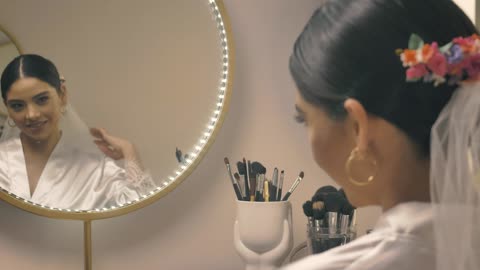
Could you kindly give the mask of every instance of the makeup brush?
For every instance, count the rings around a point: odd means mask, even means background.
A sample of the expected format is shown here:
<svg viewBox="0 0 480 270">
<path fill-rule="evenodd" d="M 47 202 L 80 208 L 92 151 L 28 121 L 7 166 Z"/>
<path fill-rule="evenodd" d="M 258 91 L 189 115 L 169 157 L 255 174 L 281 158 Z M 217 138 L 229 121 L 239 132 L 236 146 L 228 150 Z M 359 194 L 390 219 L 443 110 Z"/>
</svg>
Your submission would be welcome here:
<svg viewBox="0 0 480 270">
<path fill-rule="evenodd" d="M 297 178 L 289 190 L 285 195 L 282 200 L 283 201 L 287 201 L 290 196 L 296 188 L 303 178 L 304 176 L 304 172 L 302 171 Z"/>
<path fill-rule="evenodd" d="M 314 220 L 314 224 L 317 231 L 319 231 L 322 226 L 324 222 L 323 223 L 325 216 L 325 211 L 324 204 L 322 201 L 312 202 L 312 207 Z"/>
<path fill-rule="evenodd" d="M 350 219 L 350 215 L 353 211 L 354 209 L 346 199 L 345 198 L 341 209 L 340 210 L 339 221 L 340 233 L 342 234 L 346 234 L 348 230 Z"/>
<path fill-rule="evenodd" d="M 227 157 L 226 158 L 225 156 L 224 161 L 225 164 L 230 178 L 236 195 L 238 200 L 242 200 L 242 195 L 238 186 L 238 182 L 237 181 L 234 177 L 232 173 L 229 161 Z"/>
<path fill-rule="evenodd" d="M 318 193 L 326 193 L 337 192 L 338 190 L 334 187 L 330 185 L 328 185 L 326 186 L 321 187 L 315 192 Z"/>
<path fill-rule="evenodd" d="M 269 202 L 270 200 L 270 182 L 267 180 L 264 181 L 264 186 L 263 197 L 265 202 Z"/>
<path fill-rule="evenodd" d="M 304 213 L 307 217 L 308 221 L 309 228 L 310 227 L 314 225 L 313 218 L 313 205 L 312 201 L 307 201 L 302 205 Z"/>
<path fill-rule="evenodd" d="M 350 214 L 350 222 L 349 226 L 351 230 L 354 230 L 356 226 L 357 220 L 357 211 L 354 207 L 354 211 L 353 209 L 351 216 Z"/>
<path fill-rule="evenodd" d="M 284 170 L 282 170 L 280 174 L 280 178 L 279 180 L 277 189 L 278 189 L 277 195 L 276 197 L 278 201 L 280 201 L 282 197 L 282 192 L 284 177 Z"/>
<path fill-rule="evenodd" d="M 182 151 L 177 147 L 176 148 L 176 153 L 175 151 L 176 155 L 177 161 L 182 164 L 184 164 L 185 161 L 183 157 Z"/>
<path fill-rule="evenodd" d="M 255 196 L 255 201 L 261 201 L 261 197 L 263 196 L 263 191 L 261 191 L 263 183 L 263 175 L 261 174 L 259 174 L 256 181 Z"/>
<path fill-rule="evenodd" d="M 337 189 L 334 187 L 330 185 L 328 185 L 326 186 L 321 187 L 315 192 L 314 196 L 318 195 L 319 196 L 324 200 L 324 198 L 328 193 L 337 192 Z"/>
<path fill-rule="evenodd" d="M 311 200 L 313 202 L 322 201 L 322 202 L 324 201 L 324 197 L 323 194 L 317 194 L 313 196 Z"/>
<path fill-rule="evenodd" d="M 338 192 L 334 192 L 336 193 L 328 193 L 325 197 L 325 205 L 327 222 L 330 234 L 335 234 L 337 229 L 338 218 L 338 213 L 342 207 L 345 200 Z"/>
<path fill-rule="evenodd" d="M 251 161 L 246 162 L 245 158 L 243 158 L 243 161 L 245 165 L 246 171 L 245 189 L 245 196 L 247 197 L 246 200 L 248 200 L 248 195 L 250 194 L 249 189 L 250 177 L 253 177 L 250 174 L 251 169 L 250 162 Z"/>
<path fill-rule="evenodd" d="M 256 194 L 256 201 L 260 201 L 258 202 L 264 201 L 264 187 L 265 175 L 261 174 L 260 173 L 260 178 L 257 183 L 258 191 Z"/>
<path fill-rule="evenodd" d="M 242 189 L 240 184 L 242 181 L 240 175 L 238 173 L 234 173 L 234 177 L 238 184 L 239 191 L 241 195 L 242 200 L 245 200 L 245 196 L 243 194 Z"/>
<path fill-rule="evenodd" d="M 349 201 L 343 188 L 340 188 L 338 192 L 341 195 L 346 199 L 345 203 L 341 210 L 342 214 L 344 215 L 348 215 L 349 217 L 349 226 L 352 227 L 353 228 L 356 224 L 356 214 L 355 216 L 356 210 L 354 209 L 356 209 Z M 352 220 L 354 225 L 352 226 L 351 226 L 352 222 Z"/>
<path fill-rule="evenodd" d="M 238 186 L 241 187 L 242 198 L 243 196 L 246 201 L 247 199 L 247 194 L 243 193 L 245 192 L 246 172 L 246 167 L 244 163 L 240 161 L 238 162 L 237 163 L 237 168 L 238 172 L 242 177 L 242 181 L 238 181 L 242 184 Z"/>
<path fill-rule="evenodd" d="M 258 180 L 259 182 L 260 175 L 265 174 L 266 169 L 265 168 L 261 163 L 257 162 L 252 162 L 251 165 L 251 175 L 254 175 L 255 177 L 256 178 L 251 177 L 250 182 L 250 186 L 249 184 L 251 198 L 250 198 L 252 201 L 252 196 L 253 194 L 253 199 L 255 202 L 256 198 L 256 190 L 258 190 L 259 189 L 258 184 Z M 263 184 L 263 181 L 262 183 L 259 184 Z M 253 188 L 253 192 L 252 190 Z"/>
<path fill-rule="evenodd" d="M 274 168 L 272 179 L 272 187 L 271 191 L 272 197 L 272 201 L 276 201 L 278 200 L 277 197 L 278 178 L 278 169 L 276 168 Z"/>
<path fill-rule="evenodd" d="M 251 170 L 254 176 L 257 173 L 261 174 L 265 174 L 266 168 L 260 163 L 256 161 L 251 163 Z"/>
<path fill-rule="evenodd" d="M 250 179 L 249 192 L 250 192 L 249 197 L 249 201 L 255 201 L 255 195 L 257 183 L 259 176 L 258 172 L 257 174 L 256 172 L 255 177 L 251 177 Z"/>
</svg>

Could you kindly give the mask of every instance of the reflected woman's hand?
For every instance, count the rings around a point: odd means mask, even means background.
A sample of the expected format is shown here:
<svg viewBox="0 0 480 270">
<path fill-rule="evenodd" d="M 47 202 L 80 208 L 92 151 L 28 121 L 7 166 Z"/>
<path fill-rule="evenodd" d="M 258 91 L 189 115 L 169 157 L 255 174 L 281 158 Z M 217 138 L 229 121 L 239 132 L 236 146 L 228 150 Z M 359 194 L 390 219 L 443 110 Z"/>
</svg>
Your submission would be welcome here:
<svg viewBox="0 0 480 270">
<path fill-rule="evenodd" d="M 94 142 L 103 153 L 109 157 L 115 160 L 125 159 L 130 160 L 137 160 L 138 158 L 135 147 L 132 143 L 125 139 L 114 136 L 108 133 L 105 129 L 101 128 L 90 128 L 90 132 L 95 138 Z"/>
</svg>

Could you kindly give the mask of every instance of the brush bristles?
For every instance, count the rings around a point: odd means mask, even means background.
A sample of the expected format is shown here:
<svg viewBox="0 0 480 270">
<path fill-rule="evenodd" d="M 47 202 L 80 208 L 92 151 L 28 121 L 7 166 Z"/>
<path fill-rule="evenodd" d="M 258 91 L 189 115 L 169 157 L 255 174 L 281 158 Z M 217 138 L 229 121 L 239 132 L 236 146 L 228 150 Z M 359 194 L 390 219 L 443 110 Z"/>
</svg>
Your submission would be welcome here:
<svg viewBox="0 0 480 270">
<path fill-rule="evenodd" d="M 318 220 L 322 220 L 325 216 L 325 211 L 323 211 L 319 209 L 313 209 L 313 215 L 314 219 Z"/>
<path fill-rule="evenodd" d="M 239 174 L 244 175 L 246 174 L 246 169 L 244 163 L 243 163 L 239 161 L 238 163 L 237 161 L 237 169 L 239 173 Z"/>
<path fill-rule="evenodd" d="M 307 217 L 312 217 L 313 215 L 312 201 L 306 201 L 303 205 L 303 209 L 304 213 Z"/>
<path fill-rule="evenodd" d="M 312 208 L 315 209 L 320 209 L 320 210 L 325 208 L 325 205 L 323 201 L 315 201 L 313 202 L 312 203 Z"/>
<path fill-rule="evenodd" d="M 240 181 L 240 175 L 238 173 L 234 173 L 234 176 L 237 181 Z"/>
<path fill-rule="evenodd" d="M 326 195 L 325 200 L 325 207 L 327 212 L 339 212 L 343 206 L 345 200 L 340 194 L 336 193 L 330 193 Z"/>
<path fill-rule="evenodd" d="M 328 186 L 324 186 L 320 188 L 316 191 L 316 195 L 318 193 L 331 193 L 339 191 L 334 187 L 330 185 L 326 185 Z"/>
<path fill-rule="evenodd" d="M 230 165 L 229 160 L 226 156 L 224 159 L 224 163 L 227 165 Z"/>
<path fill-rule="evenodd" d="M 304 177 L 304 172 L 302 172 L 304 171 L 300 172 L 299 177 L 302 178 Z"/>
<path fill-rule="evenodd" d="M 351 215 L 354 209 L 352 205 L 351 207 L 351 204 L 346 201 L 343 206 L 341 210 L 341 213 L 345 215 Z"/>
</svg>

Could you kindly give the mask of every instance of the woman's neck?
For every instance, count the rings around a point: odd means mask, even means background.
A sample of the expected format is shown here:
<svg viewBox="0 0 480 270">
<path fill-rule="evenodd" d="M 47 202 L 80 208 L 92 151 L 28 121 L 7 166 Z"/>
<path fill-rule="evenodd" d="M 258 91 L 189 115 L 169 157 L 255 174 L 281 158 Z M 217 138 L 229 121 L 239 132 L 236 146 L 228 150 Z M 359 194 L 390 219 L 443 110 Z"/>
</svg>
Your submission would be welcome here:
<svg viewBox="0 0 480 270">
<path fill-rule="evenodd" d="M 380 205 L 384 211 L 385 211 L 399 204 L 409 202 L 431 202 L 430 193 L 429 170 L 429 159 L 424 161 L 418 161 L 415 163 L 408 166 L 409 170 L 403 170 L 403 172 L 399 172 L 399 174 L 390 185 L 390 190 L 386 190 L 384 194 L 381 198 Z"/>
<path fill-rule="evenodd" d="M 51 136 L 44 140 L 35 140 L 27 136 L 26 136 L 22 133 L 20 134 L 20 138 L 25 152 L 26 149 L 26 152 L 33 153 L 41 154 L 49 156 L 53 150 L 60 139 L 62 134 L 60 130 L 56 131 Z"/>
</svg>

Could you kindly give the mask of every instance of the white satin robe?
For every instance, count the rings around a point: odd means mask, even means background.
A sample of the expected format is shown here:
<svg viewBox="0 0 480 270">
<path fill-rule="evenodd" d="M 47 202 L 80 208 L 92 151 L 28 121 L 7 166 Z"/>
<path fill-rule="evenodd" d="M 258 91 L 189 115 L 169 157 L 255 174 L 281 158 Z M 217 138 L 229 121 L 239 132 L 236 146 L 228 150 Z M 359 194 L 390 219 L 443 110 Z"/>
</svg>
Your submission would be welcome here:
<svg viewBox="0 0 480 270">
<path fill-rule="evenodd" d="M 126 171 L 120 164 L 98 151 L 86 151 L 76 146 L 72 143 L 65 143 L 62 137 L 55 147 L 40 177 L 35 190 L 31 195 L 23 150 L 20 138 L 18 136 L 0 143 L 0 187 L 32 202 L 57 208 L 80 210 L 88 210 L 122 204 L 138 198 L 155 188 L 154 183 L 149 175 L 134 183 L 127 178 Z"/>
<path fill-rule="evenodd" d="M 433 209 L 429 203 L 422 203 L 412 202 L 398 205 L 383 214 L 372 232 L 353 241 L 349 244 L 332 249 L 323 253 L 310 256 L 286 266 L 281 270 L 397 270 L 435 270 L 435 261 L 433 223 Z"/>
</svg>

